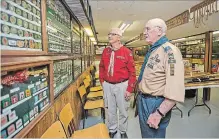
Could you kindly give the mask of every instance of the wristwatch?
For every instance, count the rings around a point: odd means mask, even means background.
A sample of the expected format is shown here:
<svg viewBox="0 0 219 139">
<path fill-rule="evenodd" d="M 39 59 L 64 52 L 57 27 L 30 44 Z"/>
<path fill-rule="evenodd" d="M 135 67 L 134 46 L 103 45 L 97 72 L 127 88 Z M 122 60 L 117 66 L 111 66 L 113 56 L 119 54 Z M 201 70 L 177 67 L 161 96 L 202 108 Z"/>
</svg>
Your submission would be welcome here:
<svg viewBox="0 0 219 139">
<path fill-rule="evenodd" d="M 161 113 L 159 109 L 156 109 L 156 110 L 161 116 L 163 119 L 165 116 L 165 115 Z"/>
</svg>

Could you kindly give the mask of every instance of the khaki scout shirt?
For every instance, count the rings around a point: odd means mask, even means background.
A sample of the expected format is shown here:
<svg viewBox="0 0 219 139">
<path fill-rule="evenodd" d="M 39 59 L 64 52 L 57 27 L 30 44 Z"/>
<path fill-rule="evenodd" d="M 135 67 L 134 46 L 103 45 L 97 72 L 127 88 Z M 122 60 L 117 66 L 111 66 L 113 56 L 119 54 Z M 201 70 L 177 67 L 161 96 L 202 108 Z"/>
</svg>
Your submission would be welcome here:
<svg viewBox="0 0 219 139">
<path fill-rule="evenodd" d="M 143 93 L 150 94 L 154 96 L 163 96 L 170 99 L 180 102 L 184 102 L 185 89 L 184 84 L 184 66 L 181 53 L 179 49 L 175 46 L 172 44 L 168 42 L 166 42 L 160 47 L 152 52 L 149 58 L 143 73 L 143 76 L 141 81 L 139 84 L 139 88 Z"/>
</svg>

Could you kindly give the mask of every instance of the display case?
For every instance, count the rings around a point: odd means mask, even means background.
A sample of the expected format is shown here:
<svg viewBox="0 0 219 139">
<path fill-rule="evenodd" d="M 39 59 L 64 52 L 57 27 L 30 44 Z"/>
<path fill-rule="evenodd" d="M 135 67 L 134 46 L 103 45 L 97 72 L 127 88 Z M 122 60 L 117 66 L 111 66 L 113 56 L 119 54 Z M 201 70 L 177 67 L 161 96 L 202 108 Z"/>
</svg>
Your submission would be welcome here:
<svg viewBox="0 0 219 139">
<path fill-rule="evenodd" d="M 84 32 L 85 31 L 81 30 L 81 53 L 83 56 L 84 52 L 84 48 L 85 50 L 84 45 Z"/>
<path fill-rule="evenodd" d="M 78 32 L 74 29 L 72 31 L 72 41 L 73 53 L 76 54 L 81 54 L 81 46 L 80 37 L 80 33 Z"/>
<path fill-rule="evenodd" d="M 47 24 L 48 42 L 48 50 L 49 52 L 58 53 L 71 53 L 72 48 L 71 47 L 71 32 L 70 15 L 60 1 L 56 0 L 47 0 L 47 7 L 46 5 L 47 11 Z"/>
<path fill-rule="evenodd" d="M 87 36 L 85 32 L 84 35 L 84 53 L 82 54 L 87 55 Z"/>
<path fill-rule="evenodd" d="M 54 70 L 53 68 L 54 80 L 54 96 L 57 97 L 61 92 L 65 88 L 72 82 L 73 78 L 73 69 L 72 71 L 73 64 L 72 60 L 63 60 L 59 61 L 55 61 L 53 66 Z"/>
<path fill-rule="evenodd" d="M 179 48 L 182 54 L 184 62 L 185 68 L 185 76 L 194 74 L 192 73 L 197 73 L 204 72 L 204 68 L 205 52 L 205 34 L 200 34 L 202 35 L 191 36 L 193 37 L 187 37 L 182 39 L 178 41 L 173 41 L 172 43 Z"/>
<path fill-rule="evenodd" d="M 82 72 L 85 71 L 86 66 L 85 65 L 85 56 L 83 56 L 82 59 Z"/>
<path fill-rule="evenodd" d="M 76 80 L 80 75 L 82 71 L 82 58 L 77 58 L 73 60 L 74 62 L 73 66 L 74 64 L 73 68 L 74 76 L 74 80 Z"/>
<path fill-rule="evenodd" d="M 48 65 L 40 66 L 29 68 L 24 68 L 20 70 L 14 71 L 2 72 L 1 77 L 1 133 L 1 138 L 12 138 L 25 127 L 43 111 L 49 104 L 50 91 L 49 82 Z"/>
<path fill-rule="evenodd" d="M 213 38 L 212 53 L 212 73 L 219 73 L 219 35 L 218 31 L 214 33 L 213 34 Z"/>
<path fill-rule="evenodd" d="M 0 19 L 1 27 L 1 50 L 25 50 L 38 51 L 42 51 L 41 30 L 41 1 L 39 0 L 31 0 L 33 1 L 28 0 L 24 1 L 25 0 L 1 0 L 1 9 L 0 7 L 1 15 L 1 21 Z"/>
</svg>

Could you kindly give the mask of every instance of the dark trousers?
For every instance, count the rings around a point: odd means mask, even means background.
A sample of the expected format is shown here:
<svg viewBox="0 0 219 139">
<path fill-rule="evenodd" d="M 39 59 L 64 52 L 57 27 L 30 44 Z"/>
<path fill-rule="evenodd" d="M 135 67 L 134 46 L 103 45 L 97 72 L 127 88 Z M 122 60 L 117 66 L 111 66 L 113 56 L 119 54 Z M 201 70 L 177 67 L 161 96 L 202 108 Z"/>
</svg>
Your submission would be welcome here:
<svg viewBox="0 0 219 139">
<path fill-rule="evenodd" d="M 171 109 L 161 121 L 158 129 L 151 128 L 147 123 L 147 121 L 149 117 L 149 115 L 156 111 L 156 110 L 164 100 L 164 98 L 160 97 L 145 97 L 140 94 L 139 94 L 137 99 L 138 99 L 137 103 L 138 111 L 139 120 L 141 131 L 142 138 L 165 138 L 166 133 L 166 129 L 169 123 L 171 116 Z"/>
</svg>

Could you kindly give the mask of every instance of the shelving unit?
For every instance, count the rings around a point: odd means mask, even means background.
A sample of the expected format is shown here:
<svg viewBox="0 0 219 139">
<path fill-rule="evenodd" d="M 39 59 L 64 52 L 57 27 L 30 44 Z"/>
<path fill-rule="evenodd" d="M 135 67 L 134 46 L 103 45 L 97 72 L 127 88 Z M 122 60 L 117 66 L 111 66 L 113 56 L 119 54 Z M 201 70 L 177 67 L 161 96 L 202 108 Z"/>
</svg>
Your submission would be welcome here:
<svg viewBox="0 0 219 139">
<path fill-rule="evenodd" d="M 1 28 L 1 44 L 2 58 L 1 77 L 2 83 L 0 87 L 1 91 L 1 117 L 5 118 L 0 122 L 4 122 L 1 131 L 2 137 L 6 138 L 19 137 L 25 137 L 32 128 L 47 114 L 47 110 L 54 104 L 55 100 L 61 98 L 59 97 L 65 93 L 67 88 L 73 84 L 92 62 L 91 59 L 87 58 L 89 53 L 88 48 L 90 48 L 91 42 L 84 29 L 78 20 L 61 0 L 1 0 L 1 6 L 0 11 L 2 16 L 0 20 Z M 14 116 L 14 118 L 10 120 L 9 116 Z M 11 127 L 10 132 L 7 130 Z M 20 126 L 16 127 L 18 123 Z"/>
<path fill-rule="evenodd" d="M 205 38 L 201 38 L 201 40 L 199 36 L 199 39 L 195 39 L 195 37 L 191 40 L 189 37 L 179 42 L 173 42 L 173 44 L 177 46 L 180 50 L 182 54 L 182 56 L 184 60 L 185 70 L 185 75 L 191 75 L 192 72 L 204 72 L 204 63 L 206 47 L 205 44 Z"/>
</svg>

